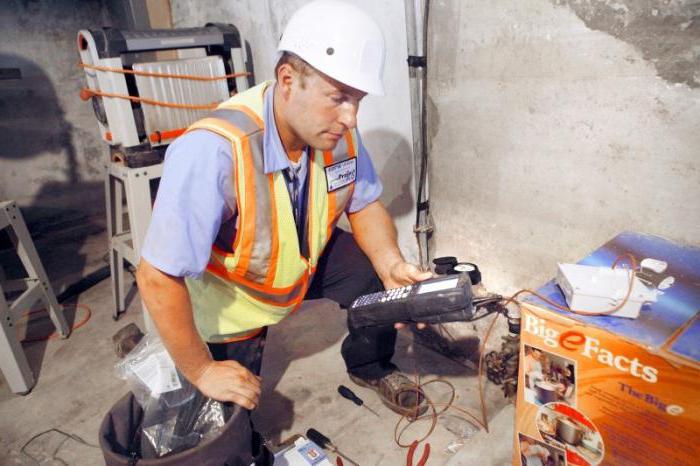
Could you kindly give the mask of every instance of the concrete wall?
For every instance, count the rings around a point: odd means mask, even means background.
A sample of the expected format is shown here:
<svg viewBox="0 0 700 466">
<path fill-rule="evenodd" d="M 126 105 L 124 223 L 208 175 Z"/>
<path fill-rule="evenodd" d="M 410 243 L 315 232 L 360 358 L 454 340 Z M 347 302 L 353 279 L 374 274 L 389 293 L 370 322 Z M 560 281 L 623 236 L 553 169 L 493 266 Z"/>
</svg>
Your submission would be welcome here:
<svg viewBox="0 0 700 466">
<path fill-rule="evenodd" d="M 431 1 L 429 78 L 432 206 L 436 225 L 435 242 L 437 253 L 454 255 L 480 263 L 488 288 L 506 292 L 541 283 L 555 274 L 556 262 L 575 261 L 624 229 L 660 235 L 680 242 L 700 245 L 700 130 L 700 5 L 689 1 L 647 0 L 496 0 L 489 2 L 469 0 Z"/>
<path fill-rule="evenodd" d="M 376 168 L 384 184 L 384 192 L 382 199 L 396 220 L 400 233 L 400 245 L 405 255 L 412 260 L 417 256 L 412 224 L 415 215 L 411 160 L 412 146 L 408 76 L 406 61 L 407 52 L 403 2 L 388 0 L 363 0 L 354 2 L 374 17 L 383 29 L 387 45 L 387 60 L 385 76 L 387 95 L 383 97 L 367 96 L 361 105 L 359 123 L 364 142 L 371 154 Z M 186 0 L 171 0 L 173 27 L 188 27 L 201 26 L 208 22 L 222 22 L 234 24 L 251 47 L 255 73 L 255 83 L 274 78 L 273 70 L 277 59 L 276 46 L 285 24 L 292 13 L 307 1 L 303 0 L 284 1 L 276 0 L 205 0 L 197 2 Z"/>
<path fill-rule="evenodd" d="M 436 224 L 434 240 L 436 254 L 451 254 L 480 263 L 490 288 L 503 291 L 538 284 L 553 274 L 556 261 L 574 261 L 621 230 L 629 229 L 662 235 L 682 242 L 699 244 L 700 178 L 697 169 L 700 152 L 700 89 L 700 8 L 691 1 L 647 0 L 535 0 L 478 2 L 471 0 L 432 0 L 431 7 L 429 57 L 429 110 L 432 208 Z M 0 199 L 14 198 L 29 209 L 29 216 L 49 223 L 76 218 L 82 210 L 102 209 L 102 168 L 107 148 L 99 141 L 91 107 L 76 97 L 83 80 L 73 42 L 77 29 L 111 24 L 110 1 L 88 1 L 50 0 L 0 1 L 0 68 L 21 68 L 22 80 L 0 80 Z M 361 107 L 360 128 L 385 187 L 383 199 L 398 222 L 403 252 L 415 259 L 415 242 L 411 231 L 414 199 L 411 176 L 411 133 L 403 1 L 357 0 L 359 5 L 380 21 L 388 42 L 387 97 L 368 97 Z M 272 78 L 275 44 L 288 17 L 306 0 L 205 0 L 198 2 L 171 0 L 174 27 L 199 26 L 209 21 L 235 23 L 251 46 L 257 81 Z"/>
<path fill-rule="evenodd" d="M 77 65 L 79 59 L 76 47 L 76 36 L 79 29 L 110 25 L 109 15 L 103 1 L 83 1 L 58 0 L 28 1 L 11 0 L 0 2 L 0 68 L 20 68 L 22 79 L 0 80 L 0 199 L 15 199 L 25 210 L 25 215 L 31 219 L 43 219 L 44 223 L 58 222 L 70 211 L 103 209 L 102 186 L 103 166 L 107 156 L 106 146 L 98 139 L 97 126 L 91 105 L 80 100 L 77 93 L 84 84 L 84 73 Z"/>
</svg>

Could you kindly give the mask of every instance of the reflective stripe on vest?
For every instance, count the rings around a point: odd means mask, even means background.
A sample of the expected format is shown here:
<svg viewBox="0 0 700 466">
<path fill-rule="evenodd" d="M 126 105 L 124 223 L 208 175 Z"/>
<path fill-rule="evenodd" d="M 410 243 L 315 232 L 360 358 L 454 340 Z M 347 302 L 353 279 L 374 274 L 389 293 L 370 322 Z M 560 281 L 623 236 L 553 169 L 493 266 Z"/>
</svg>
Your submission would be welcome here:
<svg viewBox="0 0 700 466">
<path fill-rule="evenodd" d="M 213 246 L 207 270 L 200 280 L 186 279 L 193 306 L 196 324 L 203 338 L 212 343 L 253 336 L 260 327 L 276 323 L 298 307 L 303 300 L 322 252 L 352 195 L 354 183 L 328 193 L 325 167 L 357 156 L 357 136 L 354 131 L 348 131 L 333 151 L 310 150 L 307 183 L 307 225 L 305 237 L 308 261 L 301 253 L 288 190 L 282 170 L 265 175 L 263 163 L 263 96 L 268 83 L 263 83 L 231 98 L 207 117 L 193 124 L 188 130 L 203 129 L 217 133 L 231 142 L 234 161 L 234 179 L 237 202 L 238 226 L 233 244 L 226 250 Z"/>
</svg>

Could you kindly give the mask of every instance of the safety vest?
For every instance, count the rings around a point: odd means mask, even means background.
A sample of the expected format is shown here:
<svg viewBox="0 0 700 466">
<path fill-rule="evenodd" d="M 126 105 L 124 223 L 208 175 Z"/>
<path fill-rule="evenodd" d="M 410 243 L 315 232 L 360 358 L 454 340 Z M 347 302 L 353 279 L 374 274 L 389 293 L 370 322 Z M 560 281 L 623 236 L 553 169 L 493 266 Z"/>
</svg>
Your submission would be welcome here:
<svg viewBox="0 0 700 466">
<path fill-rule="evenodd" d="M 235 96 L 218 106 L 212 114 L 190 126 L 187 130 L 204 129 L 218 134 L 231 141 L 238 222 L 235 237 L 229 248 L 221 248 L 213 245 L 208 265 L 201 279 L 185 279 L 191 298 L 196 326 L 203 339 L 211 343 L 242 340 L 257 335 L 264 326 L 275 324 L 301 305 L 323 250 L 352 195 L 356 173 L 357 135 L 353 129 L 345 133 L 333 151 L 309 150 L 309 167 L 306 183 L 306 215 L 305 234 L 300 245 L 289 194 L 283 170 L 265 175 L 263 165 L 263 95 L 270 82 L 265 82 Z"/>
</svg>

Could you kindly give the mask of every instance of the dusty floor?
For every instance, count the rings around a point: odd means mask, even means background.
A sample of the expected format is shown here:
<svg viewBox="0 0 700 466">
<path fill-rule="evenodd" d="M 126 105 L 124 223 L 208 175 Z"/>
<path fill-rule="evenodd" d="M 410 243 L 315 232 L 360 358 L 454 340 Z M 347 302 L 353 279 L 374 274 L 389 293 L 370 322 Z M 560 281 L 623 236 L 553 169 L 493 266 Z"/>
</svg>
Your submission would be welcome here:
<svg viewBox="0 0 700 466">
<path fill-rule="evenodd" d="M 112 318 L 110 281 L 106 280 L 79 295 L 74 304 L 90 307 L 92 315 L 88 322 L 65 340 L 52 339 L 47 342 L 25 343 L 25 350 L 39 382 L 26 396 L 13 395 L 0 377 L 0 464 L 18 465 L 43 464 L 103 465 L 101 451 L 54 431 L 30 441 L 35 435 L 53 428 L 77 436 L 94 445 L 97 441 L 98 426 L 109 407 L 127 391 L 126 386 L 112 372 L 116 357 L 112 349 L 111 336 L 130 321 L 143 327 L 138 295 L 134 292 L 127 312 L 116 323 Z M 406 451 L 394 443 L 394 432 L 398 417 L 383 406 L 371 391 L 353 386 L 346 376 L 339 352 L 345 331 L 344 314 L 333 302 L 323 300 L 308 303 L 295 315 L 270 330 L 263 367 L 264 400 L 254 416 L 257 427 L 270 441 L 277 442 L 313 427 L 329 436 L 351 458 L 363 465 L 404 464 Z M 513 407 L 504 400 L 499 387 L 487 383 L 486 393 L 492 432 L 475 432 L 454 413 L 441 417 L 429 440 L 433 451 L 427 464 L 476 465 L 510 465 Z M 413 342 L 412 333 L 405 331 L 400 334 L 395 360 L 405 371 L 420 374 L 423 380 L 440 377 L 452 382 L 457 390 L 455 403 L 478 416 L 479 410 L 477 381 L 473 371 Z M 75 271 L 89 272 L 102 266 L 106 242 L 103 231 L 93 228 L 79 243 L 71 245 L 39 241 L 37 246 L 45 259 L 47 271 L 59 292 L 80 275 Z M 338 396 L 336 389 L 339 384 L 348 384 L 379 414 L 380 418 Z M 446 452 L 447 446 L 458 438 L 452 431 L 473 431 L 457 454 Z M 411 426 L 402 437 L 404 441 L 422 436 L 430 426 L 426 421 Z M 438 402 L 446 399 L 445 387 L 435 385 L 428 393 Z M 26 330 L 34 337 L 47 330 L 40 318 Z M 68 311 L 69 321 L 81 322 L 85 308 Z M 77 264 L 55 254 L 56 249 L 71 250 Z"/>
</svg>

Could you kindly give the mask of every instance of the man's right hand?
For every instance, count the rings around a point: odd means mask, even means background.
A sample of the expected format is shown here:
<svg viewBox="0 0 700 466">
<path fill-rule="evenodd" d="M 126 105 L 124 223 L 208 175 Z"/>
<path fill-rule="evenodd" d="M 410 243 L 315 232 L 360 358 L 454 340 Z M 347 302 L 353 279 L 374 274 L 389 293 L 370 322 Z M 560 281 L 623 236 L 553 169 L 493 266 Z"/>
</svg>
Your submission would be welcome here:
<svg viewBox="0 0 700 466">
<path fill-rule="evenodd" d="M 137 278 L 140 294 L 155 324 L 159 334 L 179 370 L 206 396 L 216 400 L 235 403 L 247 409 L 253 409 L 258 405 L 261 389 L 260 379 L 239 363 L 234 361 L 212 361 L 211 356 L 195 327 L 189 293 L 182 277 L 173 276 L 161 271 L 142 258 L 137 271 Z"/>
<path fill-rule="evenodd" d="M 227 360 L 225 361 L 210 361 L 203 369 L 193 383 L 207 397 L 224 402 L 232 402 L 250 410 L 257 408 L 261 391 L 261 380 L 237 361 Z"/>
</svg>

